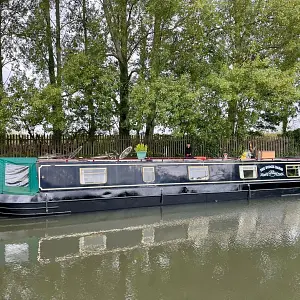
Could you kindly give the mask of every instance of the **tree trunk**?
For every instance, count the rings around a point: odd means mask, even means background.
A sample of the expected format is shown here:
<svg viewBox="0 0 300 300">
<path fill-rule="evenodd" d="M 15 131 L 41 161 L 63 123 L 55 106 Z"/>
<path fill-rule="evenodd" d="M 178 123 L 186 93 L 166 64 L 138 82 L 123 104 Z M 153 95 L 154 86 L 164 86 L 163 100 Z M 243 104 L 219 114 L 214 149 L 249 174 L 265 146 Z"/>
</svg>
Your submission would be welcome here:
<svg viewBox="0 0 300 300">
<path fill-rule="evenodd" d="M 44 16 L 46 24 L 46 45 L 48 53 L 48 60 L 47 62 L 48 66 L 49 80 L 51 85 L 56 86 L 57 82 L 56 79 L 55 70 L 55 66 L 54 51 L 52 43 L 51 19 L 50 16 L 50 0 L 44 0 L 43 3 L 43 8 Z M 62 136 L 62 132 L 60 128 L 54 123 L 53 126 L 53 138 L 58 141 L 60 140 Z M 62 107 L 61 107 L 60 103 L 52 104 L 53 114 L 60 114 L 61 112 Z M 56 18 L 59 9 L 59 0 L 56 0 L 55 5 L 58 5 L 58 8 L 57 6 L 55 7 L 56 11 Z M 60 31 L 60 27 L 59 26 L 58 31 Z M 57 39 L 56 41 L 56 47 L 57 45 Z M 59 42 L 60 44 L 60 40 L 59 38 Z M 60 22 L 60 20 L 57 21 Z"/>
<path fill-rule="evenodd" d="M 120 102 L 119 111 L 120 115 L 119 126 L 119 134 L 123 136 L 129 136 L 129 131 L 130 133 L 129 126 L 128 117 L 129 107 L 128 103 L 129 99 L 129 88 L 130 80 L 128 72 L 128 37 L 127 14 L 127 0 L 123 0 L 122 5 L 120 11 L 120 30 L 119 34 L 121 47 L 120 50 L 121 57 L 119 57 L 120 79 Z"/>
<path fill-rule="evenodd" d="M 113 7 L 112 2 L 107 0 L 103 0 L 103 8 L 109 31 L 111 35 L 114 46 L 114 56 L 117 58 L 119 67 L 119 79 L 120 83 L 119 92 L 120 97 L 119 110 L 119 134 L 125 136 L 129 136 L 130 129 L 128 120 L 129 104 L 129 92 L 130 78 L 128 70 L 128 62 L 130 58 L 128 51 L 128 29 L 130 20 L 127 21 L 127 0 L 122 0 L 116 1 L 116 7 Z"/>
<path fill-rule="evenodd" d="M 229 134 L 232 136 L 235 136 L 236 132 L 237 110 L 237 101 L 235 100 L 233 100 L 229 102 L 228 113 L 229 130 Z"/>
<path fill-rule="evenodd" d="M 146 123 L 146 127 L 145 136 L 147 139 L 154 134 L 154 130 L 155 126 L 154 122 L 154 118 L 152 114 L 150 114 L 147 116 Z M 154 106 L 156 105 L 151 105 Z"/>
<path fill-rule="evenodd" d="M 54 52 L 52 42 L 51 22 L 50 15 L 50 0 L 44 0 L 43 2 L 44 14 L 46 25 L 46 45 L 48 53 L 48 62 L 47 60 L 48 69 L 50 84 L 54 85 L 56 84 L 55 67 Z"/>
<path fill-rule="evenodd" d="M 87 55 L 88 44 L 87 29 L 87 27 L 86 6 L 86 0 L 83 0 L 82 5 L 82 17 L 84 36 L 84 50 Z"/>
<path fill-rule="evenodd" d="M 93 140 L 95 137 L 95 136 L 97 129 L 95 121 L 94 107 L 91 108 L 89 104 L 89 110 L 92 110 L 92 112 L 90 116 L 89 124 L 89 128 L 88 132 L 89 140 Z"/>
<path fill-rule="evenodd" d="M 62 66 L 61 51 L 61 33 L 60 14 L 60 0 L 55 0 L 55 4 L 56 20 L 56 46 L 57 72 L 57 86 L 60 87 L 61 87 L 61 70 Z"/>
<path fill-rule="evenodd" d="M 285 135 L 286 135 L 287 131 L 288 123 L 288 116 L 284 116 L 283 120 L 282 121 L 282 134 Z"/>
<path fill-rule="evenodd" d="M 60 0 L 55 0 L 55 5 L 56 27 L 56 34 L 55 38 L 56 42 L 55 44 L 56 50 L 56 87 L 61 88 L 62 81 L 61 76 L 62 63 L 61 54 L 61 33 L 60 12 Z M 59 117 L 60 122 L 57 123 L 62 123 L 61 117 L 62 118 L 63 117 L 62 104 L 62 100 L 61 95 L 58 101 L 58 102 L 53 108 L 54 113 Z M 62 129 L 55 124 L 54 123 L 53 130 L 53 134 L 55 139 L 57 140 L 61 140 L 62 134 Z M 52 51 L 49 51 L 49 58 L 51 52 L 53 57 L 50 62 L 54 61 L 53 48 Z M 51 35 L 51 27 L 49 23 L 50 33 L 50 37 Z M 50 15 L 49 13 L 49 17 L 50 19 Z M 51 46 L 52 48 L 52 44 L 51 42 Z M 50 14 L 50 9 L 49 12 Z"/>
<path fill-rule="evenodd" d="M 128 67 L 127 63 L 125 64 L 119 62 L 120 74 L 120 97 L 119 112 L 120 116 L 119 125 L 119 134 L 122 136 L 129 136 L 129 132 L 128 115 L 129 109 L 128 105 L 129 95 L 129 88 L 128 71 Z"/>
<path fill-rule="evenodd" d="M 146 72 L 147 66 L 146 68 L 147 56 L 147 38 L 146 29 L 144 24 L 142 21 L 141 26 L 141 37 L 140 56 L 139 61 L 140 59 L 140 67 L 139 78 L 141 78 L 143 80 L 147 79 L 146 78 Z"/>
<path fill-rule="evenodd" d="M 95 113 L 94 100 L 92 92 L 88 89 L 85 89 L 84 94 L 84 96 L 87 101 L 88 105 L 89 121 L 89 127 L 88 132 L 89 140 L 94 140 L 97 129 L 96 120 L 95 122 L 96 117 Z M 82 22 L 84 38 L 84 52 L 86 56 L 89 56 L 88 42 L 88 38 L 87 17 L 87 13 L 86 0 L 82 0 Z"/>
<path fill-rule="evenodd" d="M 151 80 L 156 80 L 160 73 L 160 59 L 159 50 L 161 46 L 161 34 L 162 36 L 161 27 L 162 19 L 159 11 L 155 16 L 154 24 L 154 28 L 153 43 L 151 53 L 151 71 L 152 75 Z M 151 111 L 147 117 L 146 122 L 146 129 L 145 136 L 147 140 L 150 136 L 154 134 L 155 123 L 156 109 L 156 101 L 150 103 Z"/>
<path fill-rule="evenodd" d="M 88 135 L 90 140 L 92 140 L 95 138 L 96 130 L 97 132 L 97 127 L 95 117 L 96 119 L 95 111 L 93 94 L 92 93 L 89 89 L 85 89 L 84 94 L 84 96 L 87 100 L 88 107 L 89 121 L 88 120 L 89 124 Z"/>
</svg>

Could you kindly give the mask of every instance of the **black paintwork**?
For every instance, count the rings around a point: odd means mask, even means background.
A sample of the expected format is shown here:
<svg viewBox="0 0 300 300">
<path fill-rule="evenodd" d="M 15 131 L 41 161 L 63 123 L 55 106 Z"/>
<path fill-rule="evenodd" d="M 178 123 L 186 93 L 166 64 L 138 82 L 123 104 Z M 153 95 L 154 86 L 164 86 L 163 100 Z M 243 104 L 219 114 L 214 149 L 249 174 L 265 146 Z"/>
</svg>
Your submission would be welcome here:
<svg viewBox="0 0 300 300">
<path fill-rule="evenodd" d="M 278 196 L 300 193 L 300 182 L 298 178 L 286 178 L 286 164 L 297 164 L 297 162 L 285 161 L 236 161 L 232 160 L 224 161 L 213 160 L 204 162 L 195 160 L 173 161 L 164 162 L 157 161 L 75 161 L 40 161 L 37 165 L 39 172 L 40 192 L 34 196 L 12 195 L 0 195 L 0 214 L 11 216 L 36 216 L 56 214 L 63 214 L 151 206 L 159 206 L 190 203 L 226 201 Z M 79 168 L 92 168 L 95 167 L 107 167 L 107 183 L 99 185 L 81 185 Z M 188 166 L 209 166 L 209 180 L 190 181 L 188 177 Z M 242 180 L 239 174 L 239 165 L 257 165 L 258 173 L 258 178 Z M 143 182 L 142 171 L 143 166 L 155 166 L 155 182 L 148 184 Z"/>
</svg>

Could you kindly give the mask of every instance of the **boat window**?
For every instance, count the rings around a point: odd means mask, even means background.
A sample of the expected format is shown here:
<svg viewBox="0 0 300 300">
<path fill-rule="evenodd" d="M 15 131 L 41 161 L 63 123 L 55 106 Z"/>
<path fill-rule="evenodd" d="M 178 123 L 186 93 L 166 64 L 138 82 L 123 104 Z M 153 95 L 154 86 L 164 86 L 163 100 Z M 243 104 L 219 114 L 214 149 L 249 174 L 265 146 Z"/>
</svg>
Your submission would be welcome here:
<svg viewBox="0 0 300 300">
<path fill-rule="evenodd" d="M 29 185 L 29 166 L 28 166 L 7 163 L 5 165 L 5 186 L 12 187 L 28 187 Z"/>
<path fill-rule="evenodd" d="M 154 182 L 155 180 L 155 171 L 154 167 L 143 167 L 142 171 L 143 175 L 143 181 L 146 182 Z"/>
<path fill-rule="evenodd" d="M 107 168 L 80 168 L 80 184 L 103 184 L 107 182 Z"/>
<path fill-rule="evenodd" d="M 190 180 L 207 180 L 209 179 L 209 175 L 208 166 L 188 166 L 189 181 Z"/>
<path fill-rule="evenodd" d="M 240 178 L 243 179 L 253 179 L 258 177 L 257 174 L 257 166 L 255 165 L 246 165 L 242 166 L 239 166 L 239 170 Z"/>
<path fill-rule="evenodd" d="M 286 171 L 287 177 L 300 177 L 300 165 L 287 165 L 286 167 Z"/>
</svg>

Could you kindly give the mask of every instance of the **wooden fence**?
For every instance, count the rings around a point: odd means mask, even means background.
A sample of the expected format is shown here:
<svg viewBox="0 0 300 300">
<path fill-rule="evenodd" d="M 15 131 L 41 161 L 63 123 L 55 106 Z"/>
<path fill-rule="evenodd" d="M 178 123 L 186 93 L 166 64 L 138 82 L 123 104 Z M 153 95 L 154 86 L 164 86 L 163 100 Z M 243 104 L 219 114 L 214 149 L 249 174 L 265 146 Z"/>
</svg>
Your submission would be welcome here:
<svg viewBox="0 0 300 300">
<path fill-rule="evenodd" d="M 5 157 L 36 157 L 48 155 L 68 155 L 81 146 L 83 147 L 77 156 L 90 157 L 112 152 L 114 151 L 121 153 L 126 147 L 131 146 L 133 147 L 140 142 L 148 144 L 148 156 L 155 157 L 183 157 L 184 151 L 187 142 L 191 143 L 194 156 L 221 157 L 225 151 L 230 157 L 239 157 L 244 150 L 248 149 L 249 142 L 252 142 L 253 146 L 258 150 L 266 150 L 275 151 L 277 157 L 283 157 L 300 156 L 300 146 L 294 139 L 283 137 L 273 137 L 249 138 L 239 139 L 235 138 L 227 139 L 220 139 L 216 138 L 206 139 L 202 139 L 195 137 L 176 137 L 165 135 L 160 135 L 154 136 L 146 140 L 144 136 L 137 136 L 123 137 L 115 135 L 111 136 L 96 136 L 93 140 L 89 140 L 87 136 L 78 136 L 71 138 L 63 137 L 59 142 L 52 139 L 52 136 L 35 136 L 34 138 L 23 135 L 7 135 L 0 138 L 0 156 Z M 136 156 L 134 150 L 129 156 Z"/>
</svg>

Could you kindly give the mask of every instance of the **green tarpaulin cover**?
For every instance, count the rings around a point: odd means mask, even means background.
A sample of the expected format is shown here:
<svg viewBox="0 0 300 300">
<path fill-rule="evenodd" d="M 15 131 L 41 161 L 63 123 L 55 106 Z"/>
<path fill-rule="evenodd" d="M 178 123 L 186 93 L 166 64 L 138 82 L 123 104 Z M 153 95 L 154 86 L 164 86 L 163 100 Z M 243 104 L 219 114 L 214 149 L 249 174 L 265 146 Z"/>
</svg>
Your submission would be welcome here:
<svg viewBox="0 0 300 300">
<path fill-rule="evenodd" d="M 28 158 L 0 157 L 0 192 L 3 194 L 17 194 L 32 195 L 38 192 L 38 178 L 36 166 L 37 158 Z"/>
</svg>

